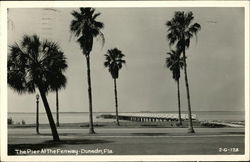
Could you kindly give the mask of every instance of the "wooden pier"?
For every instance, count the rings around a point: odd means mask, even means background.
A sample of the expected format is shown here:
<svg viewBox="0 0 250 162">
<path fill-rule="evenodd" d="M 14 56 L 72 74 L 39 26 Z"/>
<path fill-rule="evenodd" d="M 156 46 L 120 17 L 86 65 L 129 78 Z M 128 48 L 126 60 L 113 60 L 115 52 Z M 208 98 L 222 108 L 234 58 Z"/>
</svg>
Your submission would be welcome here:
<svg viewBox="0 0 250 162">
<path fill-rule="evenodd" d="M 126 120 L 138 122 L 157 122 L 174 121 L 178 121 L 179 119 L 178 114 L 170 114 L 164 113 L 160 114 L 156 113 L 120 113 L 118 116 L 119 120 Z M 115 119 L 116 117 L 116 115 L 114 114 L 103 114 L 99 117 L 106 119 Z M 188 120 L 188 114 L 181 114 L 181 119 L 184 120 Z M 192 114 L 192 120 L 196 120 L 196 114 Z"/>
</svg>

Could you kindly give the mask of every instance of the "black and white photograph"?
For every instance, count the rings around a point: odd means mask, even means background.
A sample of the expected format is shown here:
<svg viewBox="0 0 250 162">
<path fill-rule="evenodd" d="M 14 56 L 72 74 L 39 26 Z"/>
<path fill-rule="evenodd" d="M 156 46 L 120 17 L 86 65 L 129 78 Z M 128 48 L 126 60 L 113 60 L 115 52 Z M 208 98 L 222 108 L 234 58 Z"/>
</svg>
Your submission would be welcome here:
<svg viewBox="0 0 250 162">
<path fill-rule="evenodd" d="M 36 160 L 48 157 L 62 156 L 59 160 L 65 160 L 64 157 L 81 158 L 88 161 L 88 158 L 98 158 L 102 160 L 126 160 L 126 157 L 135 160 L 171 160 L 171 158 L 179 160 L 204 160 L 203 156 L 210 160 L 224 160 L 228 159 L 240 161 L 249 160 L 249 23 L 249 4 L 242 1 L 238 4 L 231 2 L 201 4 L 178 2 L 174 3 L 162 2 L 154 3 L 150 6 L 145 2 L 138 2 L 130 4 L 125 2 L 102 3 L 92 2 L 86 3 L 80 2 L 63 5 L 63 2 L 32 2 L 22 5 L 15 3 L 2 3 L 1 12 L 1 42 L 1 57 L 1 156 L 6 159 L 11 158 L 17 161 L 19 157 Z"/>
</svg>

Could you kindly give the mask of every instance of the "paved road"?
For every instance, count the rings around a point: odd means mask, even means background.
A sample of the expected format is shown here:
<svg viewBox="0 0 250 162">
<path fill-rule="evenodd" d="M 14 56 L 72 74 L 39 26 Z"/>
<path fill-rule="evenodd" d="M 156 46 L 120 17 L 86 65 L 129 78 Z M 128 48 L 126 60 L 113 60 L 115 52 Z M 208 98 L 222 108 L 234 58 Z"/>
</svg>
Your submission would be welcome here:
<svg viewBox="0 0 250 162">
<path fill-rule="evenodd" d="M 212 128 L 197 128 L 195 134 L 186 134 L 186 128 L 142 128 L 134 129 L 130 128 L 114 129 L 96 129 L 97 135 L 88 135 L 88 129 L 58 129 L 62 142 L 56 143 L 51 142 L 50 129 L 40 129 L 41 135 L 36 135 L 34 129 L 26 128 L 24 129 L 8 129 L 9 154 L 18 153 L 13 149 L 25 150 L 29 149 L 34 150 L 51 149 L 53 152 L 46 152 L 46 154 L 54 154 L 57 148 L 62 149 L 67 152 L 60 151 L 55 154 L 95 154 L 102 155 L 100 154 L 115 155 L 173 155 L 180 154 L 187 155 L 185 154 L 199 155 L 203 154 L 207 155 L 214 154 L 240 154 L 244 153 L 244 129 L 238 128 L 220 128 L 216 129 Z M 76 150 L 69 153 L 67 150 Z"/>
</svg>

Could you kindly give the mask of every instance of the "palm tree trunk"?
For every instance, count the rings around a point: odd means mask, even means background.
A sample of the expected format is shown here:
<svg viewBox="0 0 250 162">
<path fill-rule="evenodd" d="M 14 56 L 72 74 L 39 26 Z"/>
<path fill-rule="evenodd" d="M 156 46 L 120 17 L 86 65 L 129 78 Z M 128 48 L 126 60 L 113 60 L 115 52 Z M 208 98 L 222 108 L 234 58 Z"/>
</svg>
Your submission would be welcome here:
<svg viewBox="0 0 250 162">
<path fill-rule="evenodd" d="M 47 115 L 51 130 L 53 138 L 53 141 L 60 141 L 56 126 L 54 122 L 53 118 L 48 102 L 46 97 L 45 92 L 41 86 L 39 86 L 39 89 L 41 97 L 43 101 L 43 102 Z"/>
<path fill-rule="evenodd" d="M 90 119 L 89 124 L 89 134 L 95 134 L 95 133 L 93 125 L 93 120 L 92 105 L 92 98 L 91 83 L 90 68 L 90 58 L 89 54 L 87 55 L 86 56 L 87 67 L 87 71 L 88 87 L 89 103 L 89 121 Z"/>
<path fill-rule="evenodd" d="M 194 128 L 193 130 L 192 118 L 191 107 L 190 98 L 189 87 L 187 75 L 187 66 L 186 61 L 185 50 L 185 46 L 183 51 L 184 63 L 184 70 L 185 76 L 186 90 L 187 94 L 188 106 L 188 116 L 189 120 L 188 133 L 195 133 Z"/>
<path fill-rule="evenodd" d="M 179 120 L 179 125 L 182 125 L 181 112 L 181 108 L 180 99 L 180 95 L 179 82 L 179 78 L 177 81 L 177 89 L 178 93 L 177 91 L 178 99 L 178 106 Z"/>
<path fill-rule="evenodd" d="M 59 126 L 59 107 L 58 94 L 58 89 L 56 89 L 56 115 L 57 121 L 56 124 L 58 128 Z"/>
<path fill-rule="evenodd" d="M 115 100 L 116 114 L 116 120 L 118 127 L 120 124 L 119 123 L 118 110 L 118 104 L 117 91 L 116 79 L 114 79 L 114 86 Z"/>
<path fill-rule="evenodd" d="M 37 109 L 36 112 L 36 130 L 37 134 L 41 134 L 39 132 L 39 102 L 37 98 L 36 105 L 37 106 L 36 109 Z"/>
</svg>

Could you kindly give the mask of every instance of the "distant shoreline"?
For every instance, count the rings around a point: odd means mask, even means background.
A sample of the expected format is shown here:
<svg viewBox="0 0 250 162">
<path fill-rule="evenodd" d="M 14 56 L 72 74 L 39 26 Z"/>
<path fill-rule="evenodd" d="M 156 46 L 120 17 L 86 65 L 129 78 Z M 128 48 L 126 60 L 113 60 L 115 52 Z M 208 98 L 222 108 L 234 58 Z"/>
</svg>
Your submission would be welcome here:
<svg viewBox="0 0 250 162">
<path fill-rule="evenodd" d="M 200 121 L 244 121 L 245 119 L 245 112 L 239 111 L 225 111 L 227 112 L 217 111 L 206 112 L 198 111 L 200 112 L 193 111 L 192 115 L 196 116 L 196 119 Z M 64 112 L 60 112 L 59 119 L 61 124 L 62 123 L 85 123 L 89 122 L 89 113 L 87 112 L 74 112 L 68 113 Z M 8 113 L 8 117 L 9 121 L 13 124 L 23 123 L 28 124 L 32 124 L 36 122 L 36 114 L 37 113 L 34 112 L 30 113 Z M 126 113 L 120 112 L 119 115 L 128 115 L 128 116 L 137 114 L 139 116 L 166 116 L 170 115 L 172 119 L 174 114 L 175 118 L 178 113 L 177 111 L 169 111 L 167 112 L 138 112 L 140 113 L 132 112 L 128 112 Z M 100 118 L 101 115 L 113 115 L 116 113 L 112 112 L 97 112 L 93 113 L 94 122 L 108 122 L 113 121 L 115 120 L 111 120 Z M 39 123 L 44 124 L 48 123 L 47 114 L 45 113 L 41 113 L 40 111 L 39 116 Z M 182 111 L 182 117 L 186 117 L 188 113 L 184 111 Z M 57 113 L 53 112 L 54 119 L 56 119 L 56 114 Z"/>
<path fill-rule="evenodd" d="M 171 110 L 169 111 L 143 111 L 127 112 L 119 112 L 122 113 L 160 113 L 175 112 L 179 112 L 175 110 Z M 193 110 L 192 112 L 245 112 L 245 110 L 240 110 L 234 111 L 236 110 L 226 110 L 206 111 L 196 110 L 198 111 Z M 61 113 L 89 113 L 87 112 L 58 112 Z M 9 113 L 36 113 L 34 112 L 6 112 Z M 113 112 L 92 112 L 95 113 L 115 113 Z M 184 112 L 189 112 L 187 111 L 181 111 Z M 39 112 L 42 113 L 47 113 L 45 112 Z M 53 112 L 51 113 L 55 113 L 57 112 Z"/>
<path fill-rule="evenodd" d="M 120 120 L 120 126 L 117 126 L 115 120 L 114 121 L 104 122 L 94 122 L 94 126 L 98 128 L 187 128 L 188 126 L 188 121 L 186 120 L 182 122 L 183 124 L 181 127 L 178 122 L 179 121 L 174 121 L 154 122 L 138 122 L 126 121 Z M 194 120 L 192 125 L 196 128 L 211 128 L 232 127 L 237 127 L 242 128 L 246 125 L 244 121 L 202 121 Z M 80 128 L 78 129 L 84 128 L 88 128 L 90 123 L 86 122 L 82 122 L 84 123 L 61 123 L 59 128 L 62 129 L 71 129 Z M 35 129 L 36 124 L 23 124 L 25 125 L 19 124 L 11 124 L 13 125 L 8 125 L 8 128 L 29 128 L 34 127 Z M 49 128 L 49 124 L 39 124 L 40 128 Z"/>
</svg>

